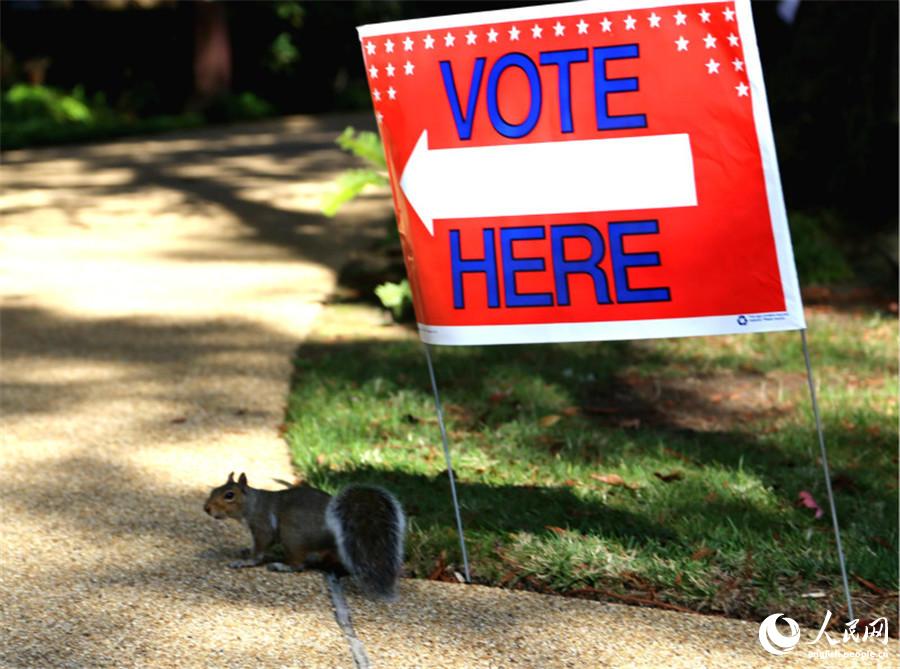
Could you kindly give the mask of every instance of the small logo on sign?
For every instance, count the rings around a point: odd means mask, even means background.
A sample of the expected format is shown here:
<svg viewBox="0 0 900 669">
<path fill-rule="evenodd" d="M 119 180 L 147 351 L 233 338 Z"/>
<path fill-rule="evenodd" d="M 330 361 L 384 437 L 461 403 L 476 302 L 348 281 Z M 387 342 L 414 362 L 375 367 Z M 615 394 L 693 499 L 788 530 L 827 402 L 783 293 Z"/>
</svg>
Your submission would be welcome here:
<svg viewBox="0 0 900 669">
<path fill-rule="evenodd" d="M 760 625 L 759 632 L 759 641 L 763 648 L 772 655 L 782 655 L 793 649 L 800 640 L 800 634 L 799 625 L 791 618 L 785 616 L 781 613 L 775 613 L 764 619 Z M 786 636 L 780 632 L 777 626 L 778 619 L 783 617 L 789 627 L 790 633 Z"/>
<path fill-rule="evenodd" d="M 747 325 L 748 321 L 747 317 L 744 315 L 740 315 L 737 319 L 737 323 L 742 326 Z"/>
</svg>

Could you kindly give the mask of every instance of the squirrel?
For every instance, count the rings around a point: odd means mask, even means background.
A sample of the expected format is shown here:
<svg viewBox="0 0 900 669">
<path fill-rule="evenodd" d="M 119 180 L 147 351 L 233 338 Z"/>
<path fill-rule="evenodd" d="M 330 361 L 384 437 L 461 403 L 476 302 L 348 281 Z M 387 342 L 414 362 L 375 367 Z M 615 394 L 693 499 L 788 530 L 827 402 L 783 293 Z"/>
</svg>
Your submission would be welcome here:
<svg viewBox="0 0 900 669">
<path fill-rule="evenodd" d="M 277 542 L 284 546 L 285 562 L 268 562 L 267 569 L 274 571 L 302 571 L 313 561 L 324 562 L 336 552 L 340 562 L 368 596 L 389 600 L 395 598 L 395 585 L 401 571 L 406 518 L 399 502 L 391 493 L 379 487 L 364 485 L 350 485 L 333 496 L 310 486 L 301 485 L 276 492 L 251 488 L 243 472 L 236 482 L 232 471 L 225 484 L 213 489 L 204 505 L 205 512 L 217 520 L 233 519 L 244 523 L 251 532 L 253 544 L 246 558 L 228 563 L 231 568 L 257 567 L 265 562 L 265 551 Z"/>
</svg>

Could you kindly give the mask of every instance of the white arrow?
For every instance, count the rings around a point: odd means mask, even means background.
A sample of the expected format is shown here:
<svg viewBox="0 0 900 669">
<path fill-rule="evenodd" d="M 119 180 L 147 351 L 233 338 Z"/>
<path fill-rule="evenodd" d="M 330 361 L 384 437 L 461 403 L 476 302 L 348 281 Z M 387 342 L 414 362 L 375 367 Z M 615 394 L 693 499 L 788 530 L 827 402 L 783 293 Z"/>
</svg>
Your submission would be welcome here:
<svg viewBox="0 0 900 669">
<path fill-rule="evenodd" d="M 593 212 L 696 206 L 697 200 L 690 141 L 688 134 L 675 134 L 608 139 L 582 140 L 429 150 L 427 129 L 418 140 L 402 174 L 400 186 L 430 234 L 434 234 L 433 219 L 478 218 L 482 217 Z"/>
</svg>

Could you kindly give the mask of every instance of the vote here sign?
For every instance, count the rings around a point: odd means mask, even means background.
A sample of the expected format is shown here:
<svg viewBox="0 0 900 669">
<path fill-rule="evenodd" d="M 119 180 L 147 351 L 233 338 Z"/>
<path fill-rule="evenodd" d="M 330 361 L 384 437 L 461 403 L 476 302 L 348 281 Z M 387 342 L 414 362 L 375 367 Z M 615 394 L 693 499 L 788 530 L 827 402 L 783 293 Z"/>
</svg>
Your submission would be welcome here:
<svg viewBox="0 0 900 669">
<path fill-rule="evenodd" d="M 643 338 L 799 329 L 804 323 L 749 1 L 662 4 L 640 0 L 606 0 L 458 15 L 364 26 L 358 28 L 372 99 L 386 153 L 397 217 L 421 337 L 428 343 L 455 345 Z"/>
</svg>

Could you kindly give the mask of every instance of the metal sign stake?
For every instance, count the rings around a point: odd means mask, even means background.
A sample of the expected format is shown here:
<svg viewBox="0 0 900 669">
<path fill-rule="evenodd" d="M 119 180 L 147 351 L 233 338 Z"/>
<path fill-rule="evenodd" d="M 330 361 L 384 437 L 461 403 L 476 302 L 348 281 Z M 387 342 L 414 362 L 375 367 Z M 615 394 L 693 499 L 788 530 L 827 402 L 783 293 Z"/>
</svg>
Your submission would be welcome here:
<svg viewBox="0 0 900 669">
<path fill-rule="evenodd" d="M 460 508 L 458 500 L 454 474 L 440 398 L 432 361 L 429 344 L 423 342 L 427 364 L 434 396 L 437 415 L 449 479 L 457 529 L 462 556 L 466 583 L 471 583 L 471 578 L 466 545 L 465 541 Z"/>
<path fill-rule="evenodd" d="M 806 333 L 806 329 L 800 329 L 801 336 L 814 417 L 817 430 L 828 500 L 830 508 L 845 597 L 847 601 L 848 611 L 848 620 L 855 620 L 848 580 L 846 562 L 841 540 L 840 531 L 832 487 L 823 430 L 818 405 Z"/>
</svg>

